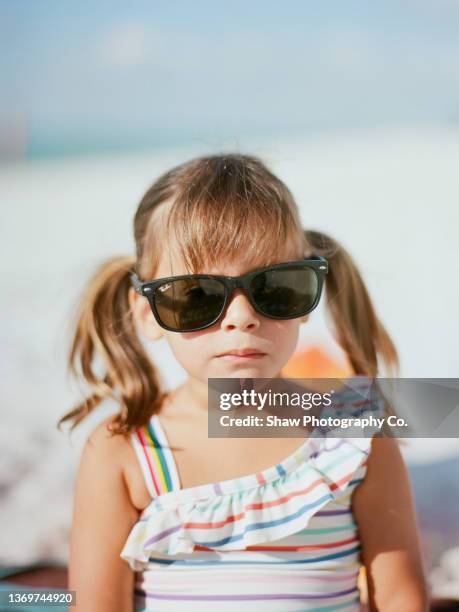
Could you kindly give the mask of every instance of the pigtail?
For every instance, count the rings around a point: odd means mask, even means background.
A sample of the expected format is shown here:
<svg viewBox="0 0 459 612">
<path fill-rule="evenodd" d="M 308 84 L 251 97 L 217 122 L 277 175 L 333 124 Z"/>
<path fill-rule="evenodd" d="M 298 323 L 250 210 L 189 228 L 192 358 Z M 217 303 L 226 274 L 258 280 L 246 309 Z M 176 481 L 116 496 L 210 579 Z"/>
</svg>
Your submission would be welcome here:
<svg viewBox="0 0 459 612">
<path fill-rule="evenodd" d="M 120 410 L 111 427 L 114 433 L 124 434 L 145 424 L 162 398 L 158 373 L 142 345 L 136 331 L 130 309 L 128 295 L 130 284 L 130 273 L 134 270 L 135 259 L 130 257 L 117 257 L 109 260 L 98 269 L 89 282 L 80 303 L 77 319 L 76 330 L 69 354 L 68 365 L 70 374 L 76 378 L 85 380 L 90 388 L 90 395 L 58 421 L 58 429 L 67 419 L 72 421 L 72 430 L 81 421 L 104 399 L 110 397 L 119 401 Z M 98 358 L 101 364 L 95 363 Z"/>
<path fill-rule="evenodd" d="M 346 352 L 351 366 L 355 374 L 376 378 L 379 372 L 378 356 L 391 375 L 397 374 L 399 369 L 399 359 L 394 343 L 376 314 L 375 309 L 361 275 L 351 255 L 337 242 L 325 233 L 310 230 L 305 232 L 306 241 L 313 252 L 326 258 L 329 263 L 329 270 L 326 281 L 327 305 L 332 317 L 338 342 Z"/>
</svg>

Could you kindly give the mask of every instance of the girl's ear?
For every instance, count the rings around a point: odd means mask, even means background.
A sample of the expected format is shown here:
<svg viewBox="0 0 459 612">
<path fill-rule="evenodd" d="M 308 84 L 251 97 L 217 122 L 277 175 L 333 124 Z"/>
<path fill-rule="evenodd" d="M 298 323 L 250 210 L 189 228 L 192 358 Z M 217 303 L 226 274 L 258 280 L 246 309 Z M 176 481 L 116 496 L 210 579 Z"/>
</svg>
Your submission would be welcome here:
<svg viewBox="0 0 459 612">
<path fill-rule="evenodd" d="M 128 296 L 130 308 L 134 321 L 142 333 L 150 340 L 157 340 L 164 336 L 162 327 L 157 322 L 154 316 L 147 298 L 141 296 L 132 288 L 130 288 Z"/>
</svg>

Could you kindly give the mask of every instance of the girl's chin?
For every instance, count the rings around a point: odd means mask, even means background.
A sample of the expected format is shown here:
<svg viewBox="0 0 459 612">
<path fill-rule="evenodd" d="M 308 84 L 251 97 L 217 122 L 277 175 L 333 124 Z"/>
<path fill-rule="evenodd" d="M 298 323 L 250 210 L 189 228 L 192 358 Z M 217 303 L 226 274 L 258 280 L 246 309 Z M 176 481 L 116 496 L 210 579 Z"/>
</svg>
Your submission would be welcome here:
<svg viewBox="0 0 459 612">
<path fill-rule="evenodd" d="M 243 378 L 273 378 L 279 370 L 279 368 L 275 370 L 271 367 L 267 366 L 267 364 L 225 364 L 225 366 L 221 365 L 220 367 L 211 369 L 214 371 L 214 377 Z"/>
</svg>

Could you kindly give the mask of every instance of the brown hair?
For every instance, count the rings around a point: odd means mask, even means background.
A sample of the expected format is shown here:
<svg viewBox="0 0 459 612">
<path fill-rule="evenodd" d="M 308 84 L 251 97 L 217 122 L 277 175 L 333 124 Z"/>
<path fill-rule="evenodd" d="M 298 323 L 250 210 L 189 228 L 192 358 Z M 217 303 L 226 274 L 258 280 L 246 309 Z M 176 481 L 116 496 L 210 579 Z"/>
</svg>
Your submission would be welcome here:
<svg viewBox="0 0 459 612">
<path fill-rule="evenodd" d="M 112 426 L 113 433 L 126 434 L 146 424 L 153 413 L 158 412 L 165 395 L 158 371 L 148 356 L 137 334 L 129 305 L 130 273 L 134 270 L 142 280 L 153 279 L 162 252 L 169 253 L 172 243 L 178 247 L 183 260 L 190 272 L 199 272 L 212 262 L 231 263 L 242 258 L 254 267 L 268 265 L 274 257 L 297 258 L 314 253 L 324 255 L 330 263 L 326 284 L 328 303 L 337 332 L 337 339 L 347 353 L 356 374 L 376 376 L 378 354 L 387 366 L 398 365 L 396 349 L 378 320 L 362 279 L 350 255 L 339 245 L 324 233 L 302 230 L 297 206 L 289 189 L 255 156 L 228 154 L 197 158 L 174 168 L 162 175 L 148 190 L 141 201 L 134 218 L 136 257 L 116 257 L 103 264 L 90 280 L 80 303 L 75 334 L 69 354 L 69 371 L 88 383 L 90 392 L 75 408 L 60 419 L 57 426 L 70 419 L 73 428 L 105 398 L 112 397 L 118 401 L 120 410 Z M 103 373 L 97 373 L 97 358 L 102 359 Z"/>
<path fill-rule="evenodd" d="M 305 238 L 315 254 L 324 256 L 329 261 L 329 270 L 326 281 L 326 299 L 327 307 L 330 311 L 337 341 L 346 353 L 350 364 L 355 374 L 359 374 L 374 378 L 379 374 L 378 355 L 391 375 L 398 374 L 399 360 L 395 346 L 388 333 L 377 316 L 371 300 L 358 268 L 349 253 L 334 239 L 322 232 L 305 230 Z"/>
</svg>

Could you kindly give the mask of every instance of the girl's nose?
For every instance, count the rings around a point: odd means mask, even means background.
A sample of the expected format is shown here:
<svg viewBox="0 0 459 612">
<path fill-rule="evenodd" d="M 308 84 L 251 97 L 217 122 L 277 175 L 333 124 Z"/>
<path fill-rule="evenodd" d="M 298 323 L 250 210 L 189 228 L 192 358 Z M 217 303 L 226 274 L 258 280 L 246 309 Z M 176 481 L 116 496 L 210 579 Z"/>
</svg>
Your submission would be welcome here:
<svg viewBox="0 0 459 612">
<path fill-rule="evenodd" d="M 236 328 L 244 330 L 248 329 L 253 330 L 257 329 L 260 325 L 260 319 L 258 314 L 252 306 L 245 293 L 240 289 L 236 289 L 231 295 L 222 320 L 221 323 L 222 329 L 230 330 Z"/>
</svg>

